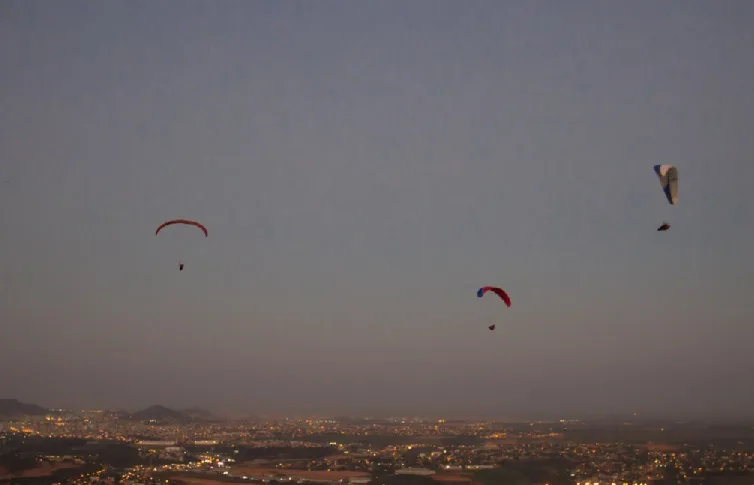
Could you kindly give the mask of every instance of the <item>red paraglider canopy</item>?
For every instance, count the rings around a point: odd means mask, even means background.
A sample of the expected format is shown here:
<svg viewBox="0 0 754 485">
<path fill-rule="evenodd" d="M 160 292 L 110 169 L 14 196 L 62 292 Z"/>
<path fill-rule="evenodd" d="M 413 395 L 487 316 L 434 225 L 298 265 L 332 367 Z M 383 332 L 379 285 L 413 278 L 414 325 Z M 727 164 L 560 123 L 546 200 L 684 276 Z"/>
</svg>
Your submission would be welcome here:
<svg viewBox="0 0 754 485">
<path fill-rule="evenodd" d="M 477 297 L 481 298 L 486 292 L 491 291 L 499 296 L 505 303 L 507 307 L 511 307 L 511 300 L 507 293 L 501 288 L 489 286 L 486 286 L 479 289 L 477 293 Z"/>
<path fill-rule="evenodd" d="M 167 226 L 175 224 L 182 224 L 193 225 L 201 229 L 204 233 L 206 238 L 208 236 L 208 232 L 205 226 L 198 222 L 184 219 L 174 219 L 176 220 L 171 220 L 163 223 L 156 229 L 155 234 L 156 236 L 161 230 L 161 229 Z"/>
</svg>

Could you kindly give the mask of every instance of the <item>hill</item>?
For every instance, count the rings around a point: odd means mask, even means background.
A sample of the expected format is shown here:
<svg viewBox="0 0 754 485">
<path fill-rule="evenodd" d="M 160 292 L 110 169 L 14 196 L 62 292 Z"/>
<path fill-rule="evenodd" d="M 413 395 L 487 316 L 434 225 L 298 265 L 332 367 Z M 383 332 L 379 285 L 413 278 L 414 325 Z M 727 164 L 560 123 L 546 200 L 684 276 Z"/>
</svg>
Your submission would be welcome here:
<svg viewBox="0 0 754 485">
<path fill-rule="evenodd" d="M 44 415 L 49 413 L 49 410 L 35 404 L 30 404 L 21 402 L 16 399 L 0 399 L 0 417 L 15 417 L 27 415 Z"/>
<path fill-rule="evenodd" d="M 129 415 L 131 420 L 152 421 L 163 423 L 184 423 L 190 421 L 190 418 L 178 411 L 170 409 L 161 405 L 154 405 Z"/>
</svg>

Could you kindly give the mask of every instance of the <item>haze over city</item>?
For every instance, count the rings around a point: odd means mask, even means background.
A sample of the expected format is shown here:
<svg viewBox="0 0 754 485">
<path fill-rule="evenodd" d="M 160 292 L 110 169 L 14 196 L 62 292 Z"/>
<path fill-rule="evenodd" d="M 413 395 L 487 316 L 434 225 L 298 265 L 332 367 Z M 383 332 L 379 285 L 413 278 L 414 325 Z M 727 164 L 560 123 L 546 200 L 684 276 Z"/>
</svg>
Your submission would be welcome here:
<svg viewBox="0 0 754 485">
<path fill-rule="evenodd" d="M 754 271 L 754 137 L 754 3 L 745 0 L 656 2 L 383 0 L 367 2 L 179 1 L 5 1 L 0 4 L 0 395 L 57 409 L 111 408 L 135 410 L 157 403 L 180 409 L 198 405 L 220 413 L 297 414 L 552 419 L 635 413 L 645 416 L 751 418 L 754 405 L 751 282 Z M 672 164 L 679 170 L 679 203 L 668 205 L 653 169 L 655 164 Z M 208 238 L 192 227 L 174 227 L 154 236 L 159 223 L 185 217 L 207 225 Z M 506 288 L 513 305 L 475 294 L 485 284 Z M 665 220 L 673 226 L 666 233 L 654 230 Z"/>
</svg>

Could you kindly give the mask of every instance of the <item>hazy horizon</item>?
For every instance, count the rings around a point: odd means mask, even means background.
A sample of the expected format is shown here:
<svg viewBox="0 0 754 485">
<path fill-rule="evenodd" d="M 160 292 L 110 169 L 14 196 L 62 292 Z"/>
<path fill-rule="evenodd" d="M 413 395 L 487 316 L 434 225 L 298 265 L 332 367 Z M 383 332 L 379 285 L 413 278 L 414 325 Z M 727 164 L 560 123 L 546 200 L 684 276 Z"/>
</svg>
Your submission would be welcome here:
<svg viewBox="0 0 754 485">
<path fill-rule="evenodd" d="M 754 3 L 745 0 L 652 2 L 441 0 L 351 2 L 201 1 L 5 1 L 0 4 L 0 272 L 0 392 L 9 397 L 56 408 L 141 408 L 153 404 L 258 413 L 352 415 L 417 413 L 435 416 L 567 416 L 625 413 L 751 417 L 754 319 L 751 299 L 754 237 L 754 88 Z M 671 163 L 679 169 L 679 204 L 669 206 L 651 167 Z M 210 233 L 174 226 L 155 237 L 154 230 L 164 220 L 183 217 L 201 221 Z M 512 297 L 512 308 L 474 294 L 483 285 L 501 285 Z M 665 219 L 673 225 L 667 233 L 654 231 Z"/>
<path fill-rule="evenodd" d="M 504 422 L 521 422 L 536 421 L 553 422 L 562 420 L 590 422 L 609 421 L 617 419 L 634 421 L 638 423 L 652 421 L 672 421 L 677 420 L 678 424 L 689 422 L 706 422 L 712 424 L 745 424 L 754 420 L 754 415 L 738 416 L 706 414 L 638 413 L 586 413 L 582 415 L 561 415 L 554 413 L 547 415 L 507 415 L 503 413 L 480 415 L 447 414 L 425 413 L 418 411 L 387 412 L 366 414 L 352 413 L 315 412 L 311 413 L 277 413 L 273 411 L 256 411 L 249 409 L 229 409 L 221 404 L 215 406 L 167 405 L 160 403 L 152 403 L 140 407 L 130 408 L 118 406 L 99 408 L 94 407 L 66 408 L 42 406 L 53 411 L 81 412 L 96 409 L 113 412 L 136 413 L 154 407 L 161 407 L 182 413 L 199 411 L 208 413 L 217 418 L 224 419 L 248 418 L 269 419 L 337 419 L 344 418 L 357 420 L 362 419 L 421 419 L 431 420 L 442 419 L 448 421 L 469 421 L 478 420 Z M 0 400 L 8 398 L 3 396 Z"/>
</svg>

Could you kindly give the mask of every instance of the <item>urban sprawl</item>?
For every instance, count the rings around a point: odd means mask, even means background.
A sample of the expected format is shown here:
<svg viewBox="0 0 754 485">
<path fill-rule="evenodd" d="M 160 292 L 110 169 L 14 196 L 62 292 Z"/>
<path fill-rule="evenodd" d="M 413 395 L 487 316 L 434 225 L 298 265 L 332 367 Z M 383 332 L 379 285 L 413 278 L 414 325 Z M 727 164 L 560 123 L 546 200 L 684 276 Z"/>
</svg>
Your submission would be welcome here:
<svg viewBox="0 0 754 485">
<path fill-rule="evenodd" d="M 744 483 L 754 483 L 753 427 L 712 428 L 686 423 L 656 424 L 633 421 L 596 424 L 575 420 L 521 423 L 483 422 L 398 418 L 374 419 L 245 419 L 241 420 L 156 418 L 138 419 L 115 412 L 92 410 L 72 412 L 61 410 L 47 415 L 18 417 L 0 423 L 0 483 L 138 484 L 143 483 L 226 483 L 237 482 L 319 484 L 386 484 L 393 480 L 417 480 L 465 484 L 608 485 L 647 485 L 651 483 L 696 484 L 745 477 Z M 1 466 L 11 458 L 33 462 L 50 471 L 50 481 Z M 60 479 L 60 470 L 70 471 Z"/>
</svg>

